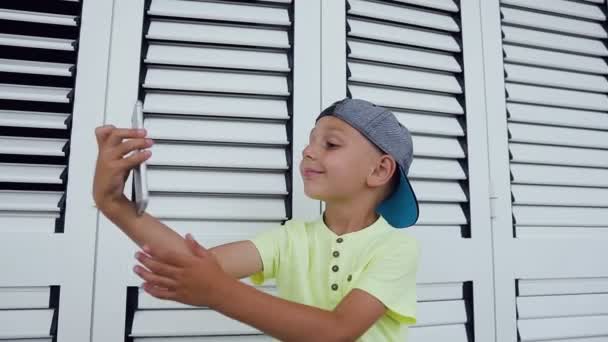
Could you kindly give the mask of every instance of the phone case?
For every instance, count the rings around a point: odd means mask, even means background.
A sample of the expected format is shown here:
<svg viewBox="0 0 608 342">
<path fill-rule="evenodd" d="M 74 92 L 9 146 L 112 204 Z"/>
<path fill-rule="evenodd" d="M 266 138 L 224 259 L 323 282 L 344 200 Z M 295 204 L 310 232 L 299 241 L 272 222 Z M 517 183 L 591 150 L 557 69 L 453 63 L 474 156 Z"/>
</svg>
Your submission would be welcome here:
<svg viewBox="0 0 608 342">
<path fill-rule="evenodd" d="M 149 197 L 147 179 L 147 169 L 146 162 L 142 162 L 139 166 L 133 169 L 133 200 L 136 205 L 136 210 L 138 215 L 142 215 L 147 207 L 149 201 Z M 137 101 L 134 107 L 132 118 L 132 128 L 144 128 L 143 119 L 143 105 L 141 101 Z"/>
</svg>

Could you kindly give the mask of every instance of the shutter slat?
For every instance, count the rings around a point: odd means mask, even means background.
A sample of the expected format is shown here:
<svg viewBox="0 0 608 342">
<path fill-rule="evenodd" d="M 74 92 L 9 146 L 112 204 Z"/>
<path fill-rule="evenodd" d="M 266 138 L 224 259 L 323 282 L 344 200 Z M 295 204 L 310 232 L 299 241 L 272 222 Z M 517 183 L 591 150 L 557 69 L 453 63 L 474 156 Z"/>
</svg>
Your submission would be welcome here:
<svg viewBox="0 0 608 342">
<path fill-rule="evenodd" d="M 70 101 L 68 95 L 71 91 L 71 88 L 48 87 L 7 84 L 0 84 L 0 99 L 12 100 L 29 101 L 64 103 L 69 103 Z"/>
<path fill-rule="evenodd" d="M 199 19 L 217 20 L 277 25 L 291 25 L 287 8 L 283 8 L 264 6 L 247 5 L 236 3 L 221 3 L 209 1 L 158 0 L 153 0 L 147 14 L 155 15 L 186 18 Z"/>
<path fill-rule="evenodd" d="M 230 96 L 223 96 L 207 94 L 198 94 L 176 93 L 147 91 L 144 103 L 144 112 L 151 113 L 159 113 L 214 116 L 241 117 L 281 119 L 285 119 L 289 118 L 286 99 L 276 99 Z"/>
<path fill-rule="evenodd" d="M 349 62 L 348 66 L 352 74 L 349 80 L 354 81 L 400 87 L 412 88 L 457 94 L 463 94 L 463 89 L 454 75 L 439 73 L 406 68 L 390 67 L 390 66 L 367 63 L 355 62 Z"/>
<path fill-rule="evenodd" d="M 152 117 L 145 120 L 145 127 L 148 132 L 148 136 L 153 139 L 217 142 L 234 143 L 262 144 L 281 145 L 289 145 L 286 123 L 266 122 L 228 121 L 191 119 L 166 117 Z"/>
<path fill-rule="evenodd" d="M 421 156 L 445 158 L 465 158 L 465 153 L 462 147 L 458 142 L 456 138 L 450 138 L 426 136 L 412 135 L 413 144 L 418 147 L 414 151 L 414 156 Z"/>
<path fill-rule="evenodd" d="M 2 8 L 0 11 L 0 19 L 5 20 L 28 22 L 44 24 L 50 24 L 68 26 L 77 26 L 76 17 L 74 16 L 58 14 L 48 13 L 43 13 L 28 11 L 14 10 Z"/>
<path fill-rule="evenodd" d="M 464 302 L 463 300 L 454 300 L 450 301 L 440 301 L 418 302 L 418 314 L 416 326 L 422 327 L 425 326 L 455 324 L 463 324 L 467 322 L 467 317 Z"/>
<path fill-rule="evenodd" d="M 214 43 L 253 46 L 279 48 L 289 48 L 290 45 L 287 31 L 275 29 L 266 29 L 251 27 L 247 27 L 232 25 L 225 25 L 158 20 L 152 20 L 148 31 L 146 35 L 146 39 L 159 39 L 191 42 Z"/>
<path fill-rule="evenodd" d="M 412 91 L 404 89 L 397 89 L 375 87 L 352 84 L 349 88 L 354 98 L 362 98 L 382 106 L 398 108 L 455 114 L 464 114 L 464 109 L 455 96 L 451 96 L 438 94 Z"/>
<path fill-rule="evenodd" d="M 192 66 L 200 66 L 241 69 L 272 71 L 286 72 L 290 71 L 287 54 L 283 53 L 242 49 L 234 49 L 198 46 L 176 45 L 152 43 L 148 49 L 145 61 L 147 63 L 166 64 Z"/>
<path fill-rule="evenodd" d="M 514 205 L 539 205 L 562 206 L 599 207 L 608 207 L 608 189 L 595 188 L 575 187 L 571 186 L 567 187 L 562 187 L 539 185 L 524 185 L 512 184 L 511 189 Z"/>
<path fill-rule="evenodd" d="M 428 301 L 432 300 L 436 301 L 443 300 L 451 300 L 462 299 L 463 297 L 462 283 L 432 283 L 428 284 L 417 284 L 417 297 L 418 301 Z"/>
<path fill-rule="evenodd" d="M 516 237 L 523 239 L 569 239 L 581 241 L 588 240 L 604 239 L 608 241 L 608 226 L 596 227 L 554 227 L 536 226 L 534 227 L 522 226 L 515 227 Z"/>
<path fill-rule="evenodd" d="M 578 90 L 586 90 L 596 92 L 608 92 L 608 79 L 603 75 L 592 75 L 573 72 L 553 70 L 543 68 L 531 67 L 521 65 L 509 64 L 504 65 L 506 75 L 505 80 L 509 82 L 520 82 L 530 84 L 534 84 L 553 87 L 557 87 Z"/>
<path fill-rule="evenodd" d="M 513 43 L 526 45 L 543 48 L 554 49 L 569 52 L 579 53 L 602 57 L 608 55 L 608 48 L 601 40 L 570 36 L 554 33 L 544 32 L 505 25 L 503 25 L 502 29 L 504 36 L 504 41 L 508 43 Z"/>
<path fill-rule="evenodd" d="M 514 122 L 522 122 L 572 127 L 599 129 L 608 129 L 608 115 L 602 112 L 588 111 L 563 108 L 539 106 L 526 104 L 514 103 L 507 103 L 507 109 L 509 116 L 509 121 Z"/>
<path fill-rule="evenodd" d="M 26 211 L 49 212 L 59 212 L 58 204 L 62 194 L 61 192 L 41 191 L 26 191 L 0 190 L 0 210 L 7 211 Z"/>
<path fill-rule="evenodd" d="M 591 130 L 585 129 L 558 127 L 554 127 L 543 125 L 535 125 L 515 123 L 508 123 L 508 130 L 511 136 L 510 141 L 564 146 L 582 147 L 586 147 L 602 149 L 608 149 L 608 131 Z"/>
<path fill-rule="evenodd" d="M 411 181 L 413 189 L 419 201 L 447 202 L 466 202 L 467 198 L 462 188 L 458 182 L 423 181 L 419 180 Z"/>
<path fill-rule="evenodd" d="M 520 296 L 537 296 L 567 294 L 578 294 L 607 292 L 608 286 L 608 278 L 604 277 L 605 278 L 599 278 L 547 279 L 522 279 L 518 281 L 519 287 L 518 287 Z"/>
<path fill-rule="evenodd" d="M 148 180 L 150 191 L 183 192 L 216 193 L 248 194 L 288 195 L 285 179 L 285 174 L 281 173 L 253 173 L 249 172 L 200 170 L 178 169 L 159 169 L 150 167 L 148 170 Z"/>
<path fill-rule="evenodd" d="M 518 330 L 522 341 L 556 340 L 560 340 L 572 338 L 588 338 L 608 335 L 608 316 L 605 315 L 601 316 L 586 316 L 570 317 L 550 318 L 523 320 L 518 321 Z"/>
<path fill-rule="evenodd" d="M 171 68 L 149 67 L 144 84 L 144 88 L 157 88 L 164 89 L 236 93 L 257 94 L 276 95 L 285 96 L 289 95 L 287 76 L 268 75 L 249 73 L 225 72 L 197 69 L 183 69 Z"/>
<path fill-rule="evenodd" d="M 397 118 L 403 125 L 407 127 L 410 132 L 415 133 L 430 134 L 448 136 L 465 136 L 464 128 L 459 124 L 458 120 L 455 116 L 435 115 L 425 113 L 409 111 L 395 110 L 393 112 Z"/>
<path fill-rule="evenodd" d="M 571 166 L 608 167 L 608 151 L 569 147 L 561 147 L 525 144 L 512 143 L 508 146 L 513 157 L 511 162 L 524 162 L 538 164 L 562 165 Z"/>
<path fill-rule="evenodd" d="M 283 147 L 278 148 L 258 147 L 242 147 L 210 145 L 181 144 L 161 142 L 157 142 L 151 149 L 152 155 L 148 162 L 153 165 L 191 166 L 210 167 L 244 168 L 273 169 L 283 170 L 288 168 L 285 150 Z"/>
<path fill-rule="evenodd" d="M 0 136 L 0 153 L 7 154 L 37 155 L 46 156 L 64 156 L 62 149 L 67 140 L 65 139 L 38 138 L 24 137 L 18 137 Z"/>
<path fill-rule="evenodd" d="M 387 43 L 373 42 L 367 42 L 354 39 L 348 39 L 348 47 L 350 48 L 349 57 L 380 62 L 392 63 L 402 65 L 452 72 L 462 72 L 462 67 L 454 55 L 447 53 L 439 53 L 435 51 L 431 51 L 404 46 L 392 45 Z"/>
<path fill-rule="evenodd" d="M 135 312 L 131 336 L 136 337 L 159 336 L 200 336 L 219 335 L 226 334 L 230 335 L 247 334 L 260 334 L 259 331 L 245 324 L 222 315 L 220 313 L 210 310 L 173 310 L 169 311 L 145 310 Z"/>
<path fill-rule="evenodd" d="M 0 182 L 27 183 L 38 183 L 61 184 L 62 182 L 60 176 L 66 166 L 60 165 L 25 164 L 0 163 Z"/>
<path fill-rule="evenodd" d="M 64 113 L 38 112 L 6 110 L 0 110 L 0 126 L 19 127 L 45 128 L 56 129 L 66 129 L 65 121 L 70 114 Z"/>
<path fill-rule="evenodd" d="M 72 72 L 73 64 L 40 62 L 23 60 L 0 59 L 0 71 L 5 72 L 33 74 L 48 75 L 63 76 L 72 76 Z"/>
<path fill-rule="evenodd" d="M 543 11 L 564 15 L 572 16 L 594 20 L 606 20 L 606 17 L 600 6 L 579 2 L 564 0 L 537 0 L 533 1 L 523 0 L 501 0 L 501 4 L 507 4 Z"/>
<path fill-rule="evenodd" d="M 241 335 L 237 336 L 231 335 L 226 335 L 222 336 L 216 335 L 205 336 L 187 337 L 151 337 L 133 338 L 133 342 L 267 342 L 270 340 L 270 336 L 260 334 L 258 335 Z M 279 2 L 276 0 L 271 0 L 274 2 Z M 31 341 L 34 342 L 40 342 L 38 341 Z"/>
<path fill-rule="evenodd" d="M 53 38 L 6 34 L 0 33 L 0 45 L 4 45 L 20 47 L 33 48 L 69 51 L 74 51 L 74 40 L 69 39 Z"/>
<path fill-rule="evenodd" d="M 413 7 L 398 6 L 376 2 L 356 0 L 348 0 L 349 7 L 348 14 L 357 15 L 378 19 L 391 21 L 435 29 L 456 32 L 460 31 L 460 27 L 456 21 L 451 15 L 433 11 L 423 10 Z"/>
<path fill-rule="evenodd" d="M 458 204 L 430 203 L 420 203 L 419 207 L 420 215 L 417 225 L 459 225 L 468 224 L 467 219 L 460 205 Z"/>
<path fill-rule="evenodd" d="M 223 219 L 246 220 L 282 220 L 287 219 L 286 214 L 285 202 L 284 198 L 233 197 L 219 196 L 202 196 L 183 194 L 178 195 L 174 194 L 152 193 L 150 197 L 149 212 L 154 216 L 161 218 L 194 219 Z"/>
<path fill-rule="evenodd" d="M 409 328 L 408 338 L 414 341 L 443 341 L 464 342 L 469 341 L 467 334 L 466 328 L 462 323 L 457 325 L 446 325 L 423 327 L 413 326 Z"/>
<path fill-rule="evenodd" d="M 50 337 L 51 323 L 53 317 L 54 309 L 24 310 L 0 310 L 0 339 L 13 339 L 36 338 L 41 338 Z"/>
<path fill-rule="evenodd" d="M 396 0 L 395 1 L 403 3 L 418 5 L 436 9 L 444 10 L 452 12 L 458 12 L 459 8 L 455 0 Z"/>
<path fill-rule="evenodd" d="M 441 159 L 433 159 L 418 157 L 413 161 L 407 177 L 412 178 L 427 178 L 453 180 L 463 180 L 467 178 L 466 174 L 457 160 Z"/>
<path fill-rule="evenodd" d="M 567 226 L 605 226 L 608 221 L 608 210 L 605 208 L 592 208 L 545 206 L 514 206 L 513 211 L 516 225 L 537 226 L 554 226 L 558 227 Z"/>
<path fill-rule="evenodd" d="M 26 232 L 53 234 L 55 233 L 55 222 L 59 215 L 59 210 L 54 212 L 46 211 L 41 212 L 21 211 L 6 211 L 4 212 L 0 211 L 0 233 L 11 232 L 17 232 L 21 233 Z"/>
<path fill-rule="evenodd" d="M 450 34 L 446 33 L 434 32 L 417 28 L 385 23 L 381 23 L 370 21 L 350 18 L 348 22 L 351 29 L 348 35 L 363 38 L 368 38 L 395 43 L 411 45 L 441 50 L 451 52 L 461 52 L 460 46 L 456 39 Z"/>
<path fill-rule="evenodd" d="M 605 111 L 608 110 L 608 97 L 606 94 L 592 93 L 578 91 L 549 88 L 518 84 L 506 84 L 507 94 L 508 101 L 512 101 L 536 104 L 541 104 L 573 108 Z"/>
<path fill-rule="evenodd" d="M 45 309 L 49 307 L 50 287 L 4 287 L 0 289 L 0 309 L 4 310 L 7 309 Z"/>
<path fill-rule="evenodd" d="M 511 8 L 506 7 L 502 7 L 501 12 L 503 16 L 503 22 L 509 24 L 520 25 L 529 27 L 585 36 L 595 38 L 608 38 L 608 34 L 600 22 L 595 22 L 575 19 L 552 15 L 544 14 Z"/>
<path fill-rule="evenodd" d="M 608 169 L 573 167 L 562 167 L 554 166 L 532 165 L 512 163 L 510 167 L 513 183 L 522 184 L 538 184 L 572 186 L 604 187 L 608 188 Z"/>
<path fill-rule="evenodd" d="M 505 61 L 508 62 L 520 63 L 553 68 L 591 73 L 596 73 L 604 75 L 608 74 L 608 63 L 604 58 L 579 55 L 561 52 L 538 49 L 528 47 L 524 47 L 508 44 L 503 44 L 503 49 L 505 56 Z"/>
<path fill-rule="evenodd" d="M 566 316 L 589 315 L 597 315 L 608 314 L 608 294 L 585 294 L 556 296 L 522 297 L 517 298 L 518 317 L 521 319 L 540 318 Z"/>
</svg>

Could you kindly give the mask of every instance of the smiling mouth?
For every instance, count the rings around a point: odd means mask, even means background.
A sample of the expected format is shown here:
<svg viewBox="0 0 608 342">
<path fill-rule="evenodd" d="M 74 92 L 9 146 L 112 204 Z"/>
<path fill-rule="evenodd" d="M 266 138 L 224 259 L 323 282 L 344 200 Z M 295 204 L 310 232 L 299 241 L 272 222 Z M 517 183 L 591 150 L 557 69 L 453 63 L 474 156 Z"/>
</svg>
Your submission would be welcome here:
<svg viewBox="0 0 608 342">
<path fill-rule="evenodd" d="M 323 172 L 321 172 L 310 170 L 304 170 L 303 173 L 303 177 L 306 178 L 313 178 L 319 175 L 323 174 Z"/>
</svg>

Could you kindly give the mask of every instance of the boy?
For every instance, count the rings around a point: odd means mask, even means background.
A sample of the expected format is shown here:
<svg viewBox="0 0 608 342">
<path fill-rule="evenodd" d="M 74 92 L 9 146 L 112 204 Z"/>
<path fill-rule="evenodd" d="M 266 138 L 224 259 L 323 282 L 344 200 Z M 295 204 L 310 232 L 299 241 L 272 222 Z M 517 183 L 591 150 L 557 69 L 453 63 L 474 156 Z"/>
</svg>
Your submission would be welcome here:
<svg viewBox="0 0 608 342">
<path fill-rule="evenodd" d="M 137 217 L 133 204 L 123 195 L 124 180 L 130 169 L 150 157 L 150 151 L 137 152 L 123 159 L 127 153 L 152 146 L 152 141 L 145 139 L 145 132 L 103 126 L 96 129 L 99 153 L 94 184 L 94 198 L 99 209 L 147 253 L 137 253 L 136 258 L 146 267 L 136 266 L 134 271 L 145 280 L 144 289 L 157 298 L 173 300 L 192 305 L 207 306 L 229 317 L 239 320 L 283 341 L 405 341 L 408 324 L 415 324 L 415 278 L 419 253 L 416 239 L 395 229 L 413 225 L 419 216 L 417 200 L 406 177 L 413 155 L 411 136 L 390 111 L 363 100 L 344 99 L 325 109 L 318 117 L 307 146 L 303 151 L 300 167 L 306 196 L 326 202 L 326 210 L 322 216 L 311 222 L 293 220 L 260 234 L 253 239 L 218 246 L 208 250 L 199 245 L 188 234 L 186 240 L 148 214 Z M 256 285 L 267 279 L 275 277 L 280 299 L 238 281 L 242 277 L 250 277 Z"/>
</svg>

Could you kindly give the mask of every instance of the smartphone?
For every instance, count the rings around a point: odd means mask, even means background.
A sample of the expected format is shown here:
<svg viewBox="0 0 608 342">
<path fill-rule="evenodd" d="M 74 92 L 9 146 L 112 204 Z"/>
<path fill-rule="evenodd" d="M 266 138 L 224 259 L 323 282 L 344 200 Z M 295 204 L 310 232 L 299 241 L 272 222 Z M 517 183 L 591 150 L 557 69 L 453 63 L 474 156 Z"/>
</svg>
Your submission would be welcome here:
<svg viewBox="0 0 608 342">
<path fill-rule="evenodd" d="M 147 180 L 147 166 L 145 161 L 133 169 L 133 194 L 132 199 L 136 205 L 137 215 L 142 215 L 147 207 L 149 200 L 149 196 Z M 144 128 L 143 113 L 143 103 L 138 100 L 135 104 L 132 117 L 132 127 L 139 129 Z"/>
</svg>

